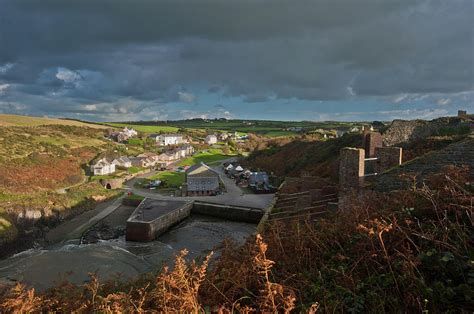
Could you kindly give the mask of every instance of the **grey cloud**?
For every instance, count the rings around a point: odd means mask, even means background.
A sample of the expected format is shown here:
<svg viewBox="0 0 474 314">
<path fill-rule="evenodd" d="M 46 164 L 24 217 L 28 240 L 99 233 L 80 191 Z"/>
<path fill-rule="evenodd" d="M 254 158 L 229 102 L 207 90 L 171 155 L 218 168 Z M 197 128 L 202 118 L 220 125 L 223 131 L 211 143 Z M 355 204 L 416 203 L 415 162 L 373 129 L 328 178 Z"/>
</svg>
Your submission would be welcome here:
<svg viewBox="0 0 474 314">
<path fill-rule="evenodd" d="M 186 88 L 198 86 L 211 93 L 221 93 L 223 97 L 240 97 L 248 103 L 270 101 L 275 98 L 314 100 L 351 99 L 355 97 L 388 96 L 403 94 L 440 93 L 456 93 L 474 90 L 474 27 L 474 2 L 470 0 L 449 1 L 435 0 L 363 0 L 359 1 L 337 0 L 299 1 L 261 0 L 224 2 L 220 1 L 131 1 L 125 0 L 77 1 L 26 1 L 0 0 L 0 84 L 9 84 L 7 101 L 28 101 L 44 110 L 80 110 L 78 106 L 94 103 L 106 104 L 125 99 L 146 103 L 193 102 L 196 96 L 187 93 Z M 58 109 L 47 103 L 60 101 L 65 105 Z"/>
</svg>

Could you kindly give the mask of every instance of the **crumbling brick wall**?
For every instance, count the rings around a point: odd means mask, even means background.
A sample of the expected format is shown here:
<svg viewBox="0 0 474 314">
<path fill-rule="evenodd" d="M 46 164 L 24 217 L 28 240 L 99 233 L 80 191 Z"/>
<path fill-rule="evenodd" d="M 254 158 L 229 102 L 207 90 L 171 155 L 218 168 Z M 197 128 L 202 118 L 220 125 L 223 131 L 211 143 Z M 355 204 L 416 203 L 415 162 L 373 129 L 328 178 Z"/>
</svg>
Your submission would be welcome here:
<svg viewBox="0 0 474 314">
<path fill-rule="evenodd" d="M 360 186 L 361 182 L 365 173 L 365 150 L 356 148 L 343 148 L 340 153 L 339 181 L 341 189 L 356 188 Z"/>
<path fill-rule="evenodd" d="M 384 146 L 383 145 L 383 141 L 382 136 L 380 133 L 376 132 L 370 132 L 365 134 L 364 139 L 365 157 L 368 158 L 375 157 L 375 152 L 376 148 Z"/>
<path fill-rule="evenodd" d="M 375 172 L 380 174 L 381 173 L 388 170 L 393 167 L 401 165 L 402 161 L 402 148 L 398 147 L 377 147 L 375 150 L 375 155 L 378 159 L 375 165 Z"/>
</svg>

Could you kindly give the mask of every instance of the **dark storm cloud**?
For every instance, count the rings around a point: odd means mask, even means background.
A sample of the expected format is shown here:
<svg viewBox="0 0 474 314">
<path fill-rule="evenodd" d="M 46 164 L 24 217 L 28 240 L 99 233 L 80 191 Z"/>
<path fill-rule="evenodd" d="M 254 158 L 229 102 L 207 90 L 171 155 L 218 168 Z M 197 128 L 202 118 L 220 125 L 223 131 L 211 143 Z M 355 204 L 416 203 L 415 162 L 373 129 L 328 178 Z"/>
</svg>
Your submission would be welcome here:
<svg viewBox="0 0 474 314">
<path fill-rule="evenodd" d="M 45 112 L 73 112 L 92 111 L 90 105 L 112 103 L 131 98 L 131 103 L 122 102 L 116 112 L 125 111 L 124 107 L 129 106 L 130 113 L 141 114 L 147 107 L 162 111 L 162 104 L 170 102 L 192 103 L 198 98 L 191 90 L 195 88 L 211 93 L 220 93 L 225 97 L 240 97 L 250 103 L 270 101 L 274 99 L 339 100 L 410 93 L 456 93 L 474 90 L 474 66 L 472 56 L 474 52 L 474 0 L 449 1 L 437 0 L 377 0 L 261 1 L 143 1 L 115 0 L 85 1 L 33 0 L 19 1 L 0 0 L 0 85 L 8 84 L 0 96 L 0 101 L 22 103 Z M 97 114 L 106 114 L 105 105 L 100 105 Z M 145 105 L 130 105 L 140 101 Z M 109 113 L 116 113 L 112 105 Z"/>
</svg>

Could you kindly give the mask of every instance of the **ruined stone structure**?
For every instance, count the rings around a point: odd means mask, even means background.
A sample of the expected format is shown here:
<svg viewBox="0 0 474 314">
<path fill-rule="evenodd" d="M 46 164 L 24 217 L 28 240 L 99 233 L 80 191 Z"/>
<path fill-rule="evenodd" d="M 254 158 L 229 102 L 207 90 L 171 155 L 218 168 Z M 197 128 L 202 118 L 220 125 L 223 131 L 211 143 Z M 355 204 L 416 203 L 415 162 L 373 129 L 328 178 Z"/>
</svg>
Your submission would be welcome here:
<svg viewBox="0 0 474 314">
<path fill-rule="evenodd" d="M 400 166 L 385 172 L 374 178 L 373 186 L 375 190 L 382 191 L 388 191 L 401 189 L 405 189 L 414 182 L 408 178 L 416 176 L 416 181 L 419 185 L 424 181 L 426 177 L 432 174 L 438 173 L 443 167 L 451 165 L 458 166 L 464 166 L 468 168 L 471 183 L 474 181 L 474 136 L 473 135 L 459 142 L 454 143 L 439 151 L 433 151 L 419 158 L 410 161 Z"/>
<path fill-rule="evenodd" d="M 458 115 L 456 115 L 460 118 L 463 118 L 467 116 L 467 111 L 463 110 L 458 110 Z"/>
<path fill-rule="evenodd" d="M 389 128 L 383 135 L 383 144 L 386 146 L 393 146 L 414 140 L 421 139 L 434 135 L 442 129 L 445 128 L 459 128 L 460 126 L 469 124 L 465 120 L 458 117 L 444 117 L 429 121 L 421 120 L 394 120 Z"/>
<path fill-rule="evenodd" d="M 402 148 L 396 147 L 376 147 L 374 154 L 375 157 L 365 158 L 365 150 L 357 148 L 342 148 L 340 155 L 339 178 L 341 190 L 346 190 L 361 187 L 364 185 L 366 176 L 370 176 L 377 175 L 391 168 L 398 166 L 402 163 Z M 373 167 L 366 167 L 366 162 L 369 161 L 374 162 Z M 368 171 L 372 173 L 367 173 Z"/>
<path fill-rule="evenodd" d="M 389 169 L 402 164 L 402 148 L 398 147 L 377 147 L 375 150 L 375 156 L 377 160 L 374 166 L 375 172 L 379 174 Z"/>
<path fill-rule="evenodd" d="M 363 145 L 365 149 L 365 157 L 368 158 L 375 157 L 375 152 L 376 148 L 384 146 L 383 145 L 383 141 L 382 136 L 380 133 L 376 132 L 366 132 L 364 136 L 364 141 Z"/>
<path fill-rule="evenodd" d="M 364 176 L 365 172 L 365 150 L 356 148 L 346 148 L 341 149 L 340 155 L 339 178 L 340 185 L 341 189 L 356 188 L 360 186 Z"/>
</svg>

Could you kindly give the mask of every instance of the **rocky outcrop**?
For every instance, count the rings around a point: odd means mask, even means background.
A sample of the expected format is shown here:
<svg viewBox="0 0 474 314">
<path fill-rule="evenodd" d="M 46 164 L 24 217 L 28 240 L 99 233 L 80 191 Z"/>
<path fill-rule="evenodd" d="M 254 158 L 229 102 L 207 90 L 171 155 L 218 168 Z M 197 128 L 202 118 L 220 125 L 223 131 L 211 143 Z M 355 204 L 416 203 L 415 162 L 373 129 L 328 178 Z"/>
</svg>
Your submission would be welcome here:
<svg viewBox="0 0 474 314">
<path fill-rule="evenodd" d="M 444 129 L 458 129 L 466 123 L 466 122 L 459 118 L 455 117 L 443 117 L 431 121 L 421 120 L 394 120 L 383 136 L 383 142 L 385 146 L 392 146 L 409 142 L 413 140 L 425 138 L 437 134 Z"/>
</svg>

